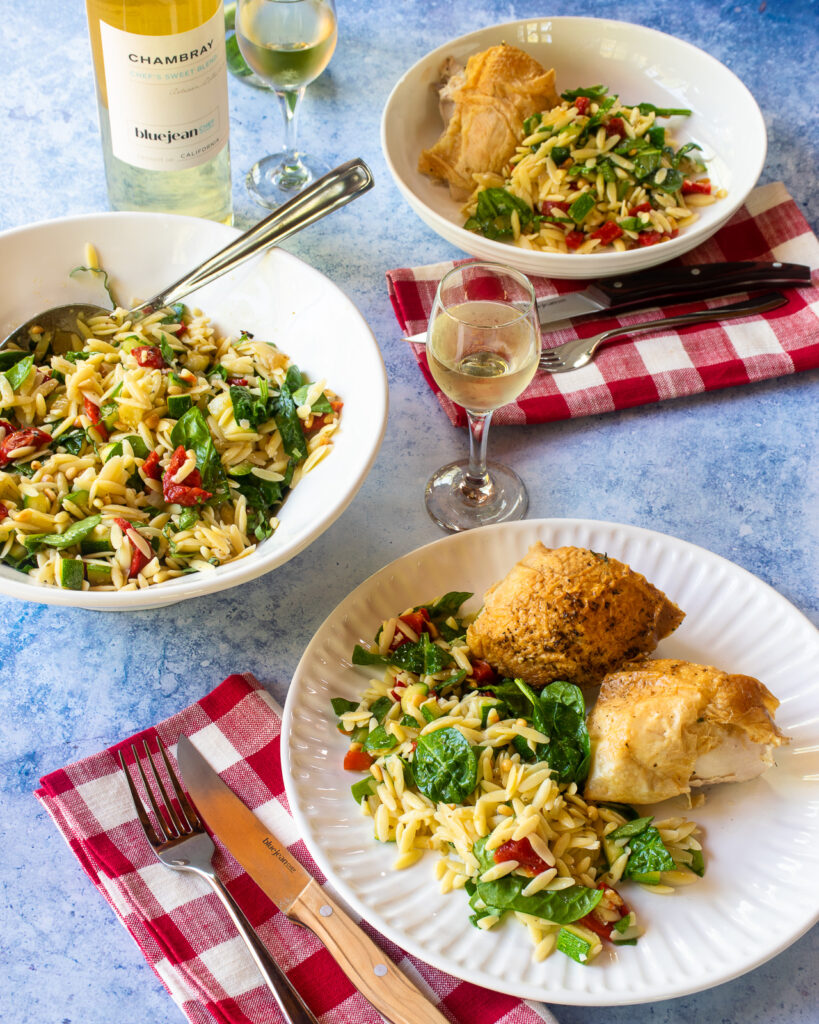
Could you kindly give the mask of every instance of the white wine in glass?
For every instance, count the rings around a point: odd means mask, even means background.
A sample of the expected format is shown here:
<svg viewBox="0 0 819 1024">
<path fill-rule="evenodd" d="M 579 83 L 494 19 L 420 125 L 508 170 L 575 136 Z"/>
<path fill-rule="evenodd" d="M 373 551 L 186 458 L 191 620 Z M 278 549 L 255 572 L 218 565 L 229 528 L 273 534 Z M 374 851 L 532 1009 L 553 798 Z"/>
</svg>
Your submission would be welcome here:
<svg viewBox="0 0 819 1024">
<path fill-rule="evenodd" d="M 285 126 L 285 147 L 283 151 L 263 158 L 256 163 L 247 176 L 247 188 L 259 204 L 275 209 L 328 169 L 323 163 L 299 151 L 297 141 L 297 111 L 307 85 L 318 77 L 329 64 L 337 42 L 337 22 L 333 0 L 239 0 L 236 19 L 236 36 L 240 50 L 251 69 L 275 91 L 283 111 Z"/>
<path fill-rule="evenodd" d="M 427 342 L 427 358 L 430 371 L 443 392 L 466 409 L 470 432 L 470 456 L 437 470 L 426 486 L 426 506 L 432 518 L 447 530 L 457 531 L 524 517 L 529 499 L 521 479 L 508 467 L 485 460 L 489 422 L 493 411 L 513 400 L 525 390 L 535 374 L 540 348 L 540 335 L 535 310 L 535 298 L 529 279 L 516 271 L 492 263 L 473 263 L 452 269 L 439 284 L 429 324 Z"/>
</svg>

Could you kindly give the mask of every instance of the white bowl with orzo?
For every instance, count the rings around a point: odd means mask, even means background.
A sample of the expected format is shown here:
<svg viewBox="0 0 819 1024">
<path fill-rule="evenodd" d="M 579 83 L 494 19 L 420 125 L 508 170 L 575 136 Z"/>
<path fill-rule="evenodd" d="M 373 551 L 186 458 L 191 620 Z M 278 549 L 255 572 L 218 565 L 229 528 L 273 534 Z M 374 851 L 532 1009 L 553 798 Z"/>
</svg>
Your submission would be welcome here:
<svg viewBox="0 0 819 1024">
<path fill-rule="evenodd" d="M 136 324 L 121 311 L 81 326 L 70 345 L 35 346 L 32 363 L 0 352 L 0 594 L 25 600 L 102 610 L 128 610 L 159 606 L 233 587 L 283 564 L 328 528 L 354 497 L 376 457 L 386 422 L 388 382 L 373 333 L 349 299 L 325 276 L 281 249 L 272 249 L 186 298 L 183 305 Z M 1 233 L 0 337 L 41 310 L 64 303 L 108 304 L 101 272 L 72 271 L 93 261 L 105 270 L 116 302 L 126 310 L 167 286 L 239 234 L 236 229 L 195 218 L 133 213 L 106 213 L 46 222 Z"/>
<path fill-rule="evenodd" d="M 526 273 L 555 278 L 590 279 L 632 272 L 678 257 L 706 240 L 737 211 L 756 183 L 765 160 L 767 141 L 763 117 L 750 92 L 728 68 L 693 45 L 647 27 L 622 22 L 580 17 L 542 17 L 496 25 L 448 41 L 421 59 L 400 78 L 387 101 L 382 120 L 382 148 L 397 187 L 417 215 L 440 236 L 472 256 L 506 263 Z M 687 110 L 690 114 L 665 117 L 648 110 L 634 113 L 633 127 L 648 144 L 652 127 L 665 129 L 664 138 L 653 137 L 652 153 L 641 155 L 664 163 L 639 168 L 636 190 L 657 178 L 657 185 L 636 198 L 615 192 L 621 181 L 626 188 L 624 169 L 635 164 L 635 150 L 616 141 L 612 115 L 628 121 L 623 111 L 613 108 L 598 115 L 603 124 L 589 135 L 587 118 L 602 105 L 593 94 L 591 108 L 572 115 L 578 129 L 584 125 L 582 153 L 554 131 L 538 134 L 533 121 L 520 136 L 512 163 L 527 159 L 525 174 L 507 173 L 510 164 L 496 174 L 476 174 L 476 191 L 502 188 L 530 207 L 533 221 L 521 205 L 521 224 L 507 224 L 513 201 L 503 196 L 475 212 L 476 196 L 453 199 L 445 182 L 419 171 L 419 157 L 436 143 L 444 129 L 437 88 L 447 58 L 465 66 L 469 58 L 501 43 L 511 44 L 554 72 L 557 94 L 608 88 L 607 95 L 631 110 L 642 104 L 661 110 Z M 688 179 L 709 177 L 711 195 L 669 187 L 678 165 Z M 571 206 L 579 187 L 599 202 L 592 212 Z M 567 150 L 553 167 L 544 157 L 550 148 Z M 602 228 L 620 236 L 613 243 L 605 234 L 595 242 L 592 230 Z M 693 172 L 686 158 L 696 156 L 704 167 Z M 601 153 L 593 153 L 597 133 L 602 136 Z M 701 148 L 679 152 L 691 142 Z M 687 216 L 678 206 L 691 207 Z"/>
</svg>

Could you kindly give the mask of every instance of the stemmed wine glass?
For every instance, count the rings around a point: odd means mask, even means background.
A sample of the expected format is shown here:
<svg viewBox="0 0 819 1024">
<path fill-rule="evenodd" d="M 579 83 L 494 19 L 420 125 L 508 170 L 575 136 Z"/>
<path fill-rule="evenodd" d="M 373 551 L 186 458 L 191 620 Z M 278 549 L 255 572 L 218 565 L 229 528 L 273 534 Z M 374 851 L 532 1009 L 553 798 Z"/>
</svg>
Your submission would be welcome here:
<svg viewBox="0 0 819 1024">
<path fill-rule="evenodd" d="M 523 274 L 495 263 L 475 262 L 451 269 L 439 283 L 429 323 L 426 348 L 429 370 L 443 392 L 466 409 L 470 434 L 469 457 L 442 467 L 430 479 L 426 488 L 426 508 L 435 521 L 449 531 L 460 531 L 484 525 L 523 518 L 529 505 L 525 485 L 511 468 L 495 462 L 486 462 L 487 433 L 493 411 L 518 397 L 535 375 L 540 348 L 540 336 L 532 285 Z"/>
<path fill-rule="evenodd" d="M 256 201 L 265 207 L 276 208 L 329 169 L 322 162 L 300 152 L 297 146 L 297 111 L 307 85 L 319 76 L 329 63 L 337 42 L 337 24 L 334 0 L 238 0 L 235 28 L 239 49 L 252 70 L 274 90 L 282 109 L 285 123 L 285 150 L 260 159 L 247 174 L 247 188 Z"/>
</svg>

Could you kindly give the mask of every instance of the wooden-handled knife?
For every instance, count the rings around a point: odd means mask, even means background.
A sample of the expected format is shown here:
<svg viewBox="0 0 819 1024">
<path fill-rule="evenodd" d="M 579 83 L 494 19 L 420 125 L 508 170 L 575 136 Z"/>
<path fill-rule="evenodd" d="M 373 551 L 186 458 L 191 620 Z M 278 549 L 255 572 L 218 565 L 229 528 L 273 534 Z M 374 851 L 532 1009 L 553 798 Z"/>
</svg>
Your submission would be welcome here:
<svg viewBox="0 0 819 1024">
<path fill-rule="evenodd" d="M 180 735 L 177 748 L 177 763 L 188 792 L 209 829 L 215 834 L 243 868 L 281 911 L 294 921 L 310 929 L 326 947 L 352 983 L 391 1024 L 447 1024 L 446 1019 L 291 855 L 286 846 L 274 836 L 224 782 L 187 737 Z"/>
</svg>

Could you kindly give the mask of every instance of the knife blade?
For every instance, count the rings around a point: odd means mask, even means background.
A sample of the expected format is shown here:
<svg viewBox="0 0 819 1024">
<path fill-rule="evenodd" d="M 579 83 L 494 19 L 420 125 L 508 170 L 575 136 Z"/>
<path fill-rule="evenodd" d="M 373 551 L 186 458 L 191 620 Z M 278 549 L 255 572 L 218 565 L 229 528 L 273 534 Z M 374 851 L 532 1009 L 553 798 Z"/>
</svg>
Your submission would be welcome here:
<svg viewBox="0 0 819 1024">
<path fill-rule="evenodd" d="M 776 262 L 747 261 L 730 263 L 716 263 L 685 266 L 662 266 L 618 277 L 600 280 L 582 290 L 537 299 L 537 311 L 541 325 L 546 327 L 558 321 L 604 312 L 625 312 L 656 303 L 715 297 L 749 288 L 764 287 L 798 287 L 811 285 L 811 272 L 809 266 Z M 426 336 L 425 332 L 404 338 L 410 342 L 424 343 Z"/>
<path fill-rule="evenodd" d="M 354 986 L 393 1024 L 447 1024 L 446 1019 L 322 888 L 290 853 L 287 848 L 231 790 L 187 737 L 180 734 L 177 747 L 177 763 L 188 793 L 208 826 L 261 889 L 289 918 L 311 930 L 324 944 Z"/>
</svg>

